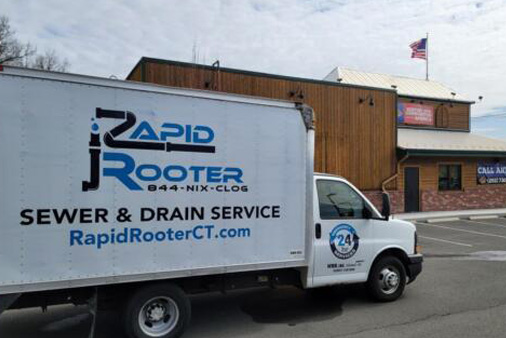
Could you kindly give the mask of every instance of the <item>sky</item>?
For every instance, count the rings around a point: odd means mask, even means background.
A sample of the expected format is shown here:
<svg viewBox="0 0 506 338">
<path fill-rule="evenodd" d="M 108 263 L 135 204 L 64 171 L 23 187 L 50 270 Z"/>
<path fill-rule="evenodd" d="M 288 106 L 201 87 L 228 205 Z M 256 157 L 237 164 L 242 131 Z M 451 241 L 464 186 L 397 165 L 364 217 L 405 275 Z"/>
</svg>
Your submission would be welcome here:
<svg viewBox="0 0 506 338">
<path fill-rule="evenodd" d="M 409 44 L 429 34 L 429 71 L 431 80 L 439 81 L 478 103 L 472 107 L 472 128 L 474 132 L 506 140 L 506 88 L 503 84 L 506 74 L 506 0 L 220 0 L 6 0 L 0 0 L 0 15 L 8 16 L 19 40 L 35 44 L 40 52 L 52 48 L 71 63 L 70 72 L 101 76 L 125 78 L 142 56 L 210 64 L 219 58 L 221 66 L 283 75 L 323 79 L 336 65 L 364 71 L 425 78 L 425 60 L 411 59 Z"/>
</svg>

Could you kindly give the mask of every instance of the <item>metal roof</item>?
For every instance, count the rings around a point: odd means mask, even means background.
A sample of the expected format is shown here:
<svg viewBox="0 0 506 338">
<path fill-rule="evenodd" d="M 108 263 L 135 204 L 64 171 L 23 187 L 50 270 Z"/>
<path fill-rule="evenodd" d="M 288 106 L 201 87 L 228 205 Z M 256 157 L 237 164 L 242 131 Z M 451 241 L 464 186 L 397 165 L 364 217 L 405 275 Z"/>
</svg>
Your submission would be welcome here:
<svg viewBox="0 0 506 338">
<path fill-rule="evenodd" d="M 399 149 L 405 150 L 409 153 L 416 155 L 435 155 L 439 154 L 466 155 L 475 155 L 498 156 L 502 157 L 506 156 L 506 142 L 499 140 L 481 136 L 467 132 L 460 132 L 437 130 L 426 130 L 418 129 L 398 128 L 398 138 L 397 145 Z"/>
<path fill-rule="evenodd" d="M 405 96 L 432 99 L 457 101 L 469 103 L 474 103 L 452 89 L 435 81 L 398 76 L 383 74 L 371 73 L 354 70 L 342 67 L 336 67 L 333 71 L 326 76 L 323 80 L 334 82 L 338 82 L 344 84 L 350 84 L 388 89 L 396 89 L 399 96 Z"/>
</svg>

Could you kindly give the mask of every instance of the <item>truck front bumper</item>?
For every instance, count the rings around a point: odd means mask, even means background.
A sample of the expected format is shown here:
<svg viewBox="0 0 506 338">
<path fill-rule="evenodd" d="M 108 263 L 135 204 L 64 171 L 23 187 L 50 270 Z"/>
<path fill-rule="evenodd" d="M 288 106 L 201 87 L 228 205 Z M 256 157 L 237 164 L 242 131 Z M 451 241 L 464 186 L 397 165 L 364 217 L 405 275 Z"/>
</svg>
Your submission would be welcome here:
<svg viewBox="0 0 506 338">
<path fill-rule="evenodd" d="M 423 255 L 421 254 L 414 254 L 416 255 L 412 255 L 408 256 L 408 258 L 407 273 L 409 278 L 408 283 L 409 284 L 413 282 L 421 272 L 422 270 Z"/>
</svg>

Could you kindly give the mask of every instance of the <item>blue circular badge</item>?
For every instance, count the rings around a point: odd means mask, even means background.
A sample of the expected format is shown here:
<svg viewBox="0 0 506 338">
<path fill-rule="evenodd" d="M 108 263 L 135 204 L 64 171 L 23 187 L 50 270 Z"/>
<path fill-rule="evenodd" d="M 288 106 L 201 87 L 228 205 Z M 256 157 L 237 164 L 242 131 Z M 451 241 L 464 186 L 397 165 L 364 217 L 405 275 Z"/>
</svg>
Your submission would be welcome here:
<svg viewBox="0 0 506 338">
<path fill-rule="evenodd" d="M 359 238 L 355 229 L 351 225 L 347 224 L 340 224 L 333 228 L 330 234 L 330 246 L 333 253 L 337 258 L 342 259 L 348 259 L 352 257 L 357 251 L 359 247 Z"/>
</svg>

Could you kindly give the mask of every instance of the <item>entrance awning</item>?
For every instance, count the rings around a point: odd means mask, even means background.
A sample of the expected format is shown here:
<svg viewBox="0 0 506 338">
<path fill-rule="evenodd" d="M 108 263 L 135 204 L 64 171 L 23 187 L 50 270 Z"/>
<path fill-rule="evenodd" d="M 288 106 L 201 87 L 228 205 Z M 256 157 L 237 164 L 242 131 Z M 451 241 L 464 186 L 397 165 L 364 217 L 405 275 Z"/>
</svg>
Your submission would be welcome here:
<svg viewBox="0 0 506 338">
<path fill-rule="evenodd" d="M 399 152 L 412 156 L 449 156 L 472 157 L 506 157 L 506 142 L 499 140 L 481 136 L 467 132 L 462 132 L 438 130 L 427 130 L 417 129 L 399 128 L 397 145 Z"/>
</svg>

